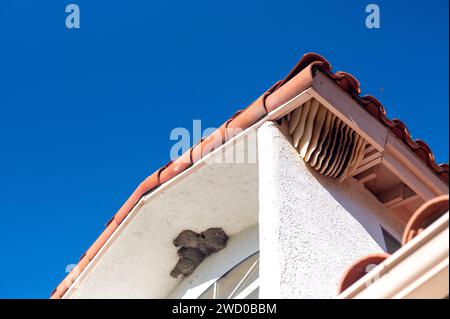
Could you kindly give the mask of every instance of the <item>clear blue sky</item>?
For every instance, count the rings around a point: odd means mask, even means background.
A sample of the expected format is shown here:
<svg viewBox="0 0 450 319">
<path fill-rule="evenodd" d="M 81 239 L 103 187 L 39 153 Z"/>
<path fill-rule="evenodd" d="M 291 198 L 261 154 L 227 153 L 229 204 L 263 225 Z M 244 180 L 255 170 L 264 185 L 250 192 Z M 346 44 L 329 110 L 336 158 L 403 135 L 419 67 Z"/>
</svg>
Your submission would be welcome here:
<svg viewBox="0 0 450 319">
<path fill-rule="evenodd" d="M 68 1 L 2 0 L 0 13 L 0 298 L 47 298 L 54 287 L 64 278 L 66 265 L 75 262 L 104 229 L 104 225 L 143 179 L 169 160 L 169 149 L 173 144 L 168 135 L 174 127 L 192 128 L 192 119 L 201 119 L 204 127 L 220 125 L 238 109 L 245 106 L 289 71 L 303 53 L 311 51 L 321 53 L 332 63 L 335 71 L 344 70 L 353 74 L 361 81 L 363 93 L 376 95 L 387 108 L 390 117 L 397 117 L 407 123 L 414 137 L 427 140 L 440 163 L 448 161 L 449 106 L 448 77 L 449 34 L 448 1 L 375 1 L 381 7 L 381 29 L 365 28 L 365 7 L 371 1 L 261 1 L 150 1 L 74 0 Z M 81 11 L 81 29 L 68 31 L 65 26 L 65 6 L 71 2 L 79 4 Z"/>
</svg>

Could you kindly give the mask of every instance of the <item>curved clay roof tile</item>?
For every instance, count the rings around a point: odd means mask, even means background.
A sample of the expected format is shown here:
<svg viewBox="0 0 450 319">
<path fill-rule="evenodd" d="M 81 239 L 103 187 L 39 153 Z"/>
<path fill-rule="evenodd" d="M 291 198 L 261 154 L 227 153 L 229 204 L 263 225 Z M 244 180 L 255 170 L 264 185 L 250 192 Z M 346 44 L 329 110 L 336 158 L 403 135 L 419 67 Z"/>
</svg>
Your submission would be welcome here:
<svg viewBox="0 0 450 319">
<path fill-rule="evenodd" d="M 358 95 L 361 93 L 360 84 L 356 77 L 349 73 L 341 71 L 339 71 L 332 75 L 333 78 L 339 86 L 349 93 Z"/>
<path fill-rule="evenodd" d="M 325 71 L 331 72 L 332 67 L 330 63 L 322 56 L 318 54 L 310 52 L 303 55 L 302 57 L 286 76 L 277 86 L 276 88 L 278 88 L 290 80 L 301 71 L 303 70 L 311 64 L 314 63 L 320 62 Z"/>
</svg>

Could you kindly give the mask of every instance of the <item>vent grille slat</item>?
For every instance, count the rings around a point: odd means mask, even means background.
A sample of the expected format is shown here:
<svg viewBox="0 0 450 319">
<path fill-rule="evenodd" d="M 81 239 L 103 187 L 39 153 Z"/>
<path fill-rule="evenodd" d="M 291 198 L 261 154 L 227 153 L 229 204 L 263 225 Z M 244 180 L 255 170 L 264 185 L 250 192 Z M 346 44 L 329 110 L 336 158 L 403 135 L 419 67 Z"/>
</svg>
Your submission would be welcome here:
<svg viewBox="0 0 450 319">
<path fill-rule="evenodd" d="M 314 169 L 324 175 L 342 181 L 353 175 L 360 163 L 366 153 L 367 142 L 357 133 L 316 100 L 314 99 L 308 101 L 287 115 L 286 119 L 288 122 L 288 130 L 291 135 L 294 147 L 296 148 L 302 158 Z"/>
</svg>

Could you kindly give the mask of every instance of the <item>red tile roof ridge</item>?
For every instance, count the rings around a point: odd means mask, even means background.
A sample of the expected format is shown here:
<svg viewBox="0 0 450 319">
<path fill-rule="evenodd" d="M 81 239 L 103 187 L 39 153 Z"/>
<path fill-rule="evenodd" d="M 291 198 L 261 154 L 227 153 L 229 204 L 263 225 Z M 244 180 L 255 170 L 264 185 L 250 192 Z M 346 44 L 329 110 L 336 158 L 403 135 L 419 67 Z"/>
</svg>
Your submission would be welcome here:
<svg viewBox="0 0 450 319">
<path fill-rule="evenodd" d="M 352 75 L 341 71 L 333 73 L 331 64 L 319 54 L 313 53 L 306 53 L 283 80 L 277 82 L 267 91 L 243 110 L 238 111 L 220 127 L 209 136 L 203 139 L 173 162 L 169 162 L 143 181 L 127 200 L 107 225 L 105 230 L 82 257 L 78 264 L 52 293 L 51 298 L 61 298 L 79 275 L 83 271 L 105 243 L 142 197 L 187 169 L 206 155 L 233 137 L 229 132 L 236 128 L 244 130 L 312 85 L 315 72 L 319 70 L 328 76 L 354 99 L 377 120 L 390 129 L 392 133 L 396 136 L 445 183 L 449 185 L 449 164 L 436 164 L 434 156 L 429 146 L 421 140 L 413 140 L 405 124 L 397 119 L 390 120 L 382 104 L 374 97 L 369 95 L 361 96 L 360 82 Z"/>
</svg>

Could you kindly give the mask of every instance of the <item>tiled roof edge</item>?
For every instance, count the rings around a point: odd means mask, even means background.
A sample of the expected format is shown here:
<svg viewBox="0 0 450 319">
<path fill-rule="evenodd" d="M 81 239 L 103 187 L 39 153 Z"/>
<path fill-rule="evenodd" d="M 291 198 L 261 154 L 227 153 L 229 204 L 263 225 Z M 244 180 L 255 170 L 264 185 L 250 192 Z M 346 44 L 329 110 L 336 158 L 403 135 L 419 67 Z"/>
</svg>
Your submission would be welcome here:
<svg viewBox="0 0 450 319">
<path fill-rule="evenodd" d="M 209 136 L 198 143 L 176 160 L 165 165 L 143 181 L 109 222 L 105 230 L 81 258 L 78 264 L 52 293 L 50 298 L 59 299 L 64 295 L 79 275 L 83 271 L 105 243 L 142 197 L 187 169 L 206 155 L 233 137 L 229 133 L 230 129 L 238 128 L 245 130 L 266 115 L 305 90 L 312 85 L 315 72 L 319 70 L 328 76 L 354 99 L 367 111 L 380 122 L 387 127 L 407 146 L 445 183 L 449 185 L 449 164 L 436 164 L 433 153 L 427 144 L 421 140 L 413 140 L 406 126 L 398 119 L 389 120 L 383 106 L 374 96 L 361 96 L 360 83 L 355 77 L 348 73 L 339 71 L 333 74 L 331 64 L 320 55 L 313 53 L 306 53 L 283 80 L 276 82 L 272 87 L 246 108 L 238 111 L 220 127 Z"/>
</svg>

